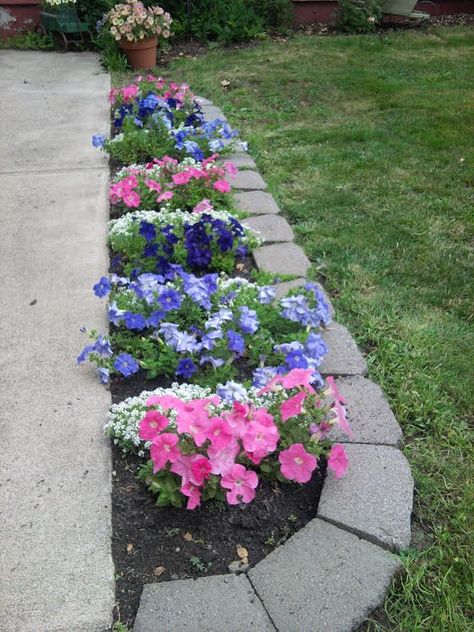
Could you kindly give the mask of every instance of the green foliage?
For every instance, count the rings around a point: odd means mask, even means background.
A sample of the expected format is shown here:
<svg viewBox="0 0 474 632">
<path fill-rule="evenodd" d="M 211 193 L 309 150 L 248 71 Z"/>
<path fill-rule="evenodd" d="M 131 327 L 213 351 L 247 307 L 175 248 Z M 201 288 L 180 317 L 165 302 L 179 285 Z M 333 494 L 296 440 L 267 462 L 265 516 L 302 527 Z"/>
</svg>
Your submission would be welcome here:
<svg viewBox="0 0 474 632">
<path fill-rule="evenodd" d="M 55 46 L 53 38 L 50 34 L 43 35 L 33 32 L 27 32 L 2 40 L 0 38 L 0 49 L 40 50 L 53 50 Z"/>
<path fill-rule="evenodd" d="M 92 32 L 95 32 L 97 21 L 101 19 L 104 13 L 110 10 L 119 1 L 113 0 L 78 0 L 75 6 L 77 6 L 78 14 L 82 20 L 87 22 L 91 27 Z"/>
<path fill-rule="evenodd" d="M 126 56 L 119 47 L 117 42 L 108 29 L 100 29 L 100 31 L 94 41 L 94 42 L 100 51 L 101 64 L 110 72 L 122 72 L 128 69 L 128 62 Z"/>
<path fill-rule="evenodd" d="M 163 156 L 168 155 L 173 157 L 176 153 L 172 137 L 165 126 L 161 121 L 156 121 L 147 128 L 138 128 L 130 117 L 126 117 L 124 121 L 121 133 L 113 138 L 107 141 L 104 148 L 110 156 L 110 158 L 118 161 L 124 164 L 137 164 L 147 162 L 157 156 Z"/>
<path fill-rule="evenodd" d="M 338 30 L 345 33 L 369 33 L 374 31 L 381 18 L 381 2 L 378 0 L 339 0 L 337 19 L 336 25 Z"/>
</svg>

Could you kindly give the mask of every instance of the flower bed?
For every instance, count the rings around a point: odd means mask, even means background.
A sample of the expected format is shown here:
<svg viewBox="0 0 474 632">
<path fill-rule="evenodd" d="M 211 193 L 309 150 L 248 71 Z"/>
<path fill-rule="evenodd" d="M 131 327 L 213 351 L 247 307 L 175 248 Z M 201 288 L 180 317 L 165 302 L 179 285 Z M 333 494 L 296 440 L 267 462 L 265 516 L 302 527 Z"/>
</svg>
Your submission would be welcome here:
<svg viewBox="0 0 474 632">
<path fill-rule="evenodd" d="M 146 78 L 140 77 L 132 84 L 111 92 L 110 100 L 114 103 L 113 114 L 114 134 L 108 139 L 101 135 L 95 135 L 92 140 L 95 146 L 107 152 L 114 161 L 124 165 L 152 161 L 156 158 L 167 156 L 181 160 L 189 156 L 200 162 L 218 152 L 227 151 L 232 147 L 232 141 L 239 135 L 224 120 L 204 121 L 200 106 L 194 99 L 187 85 L 167 84 L 149 74 Z"/>
<path fill-rule="evenodd" d="M 115 486 L 114 491 L 114 554 L 124 590 L 120 605 L 132 619 L 142 583 L 226 571 L 233 558 L 240 570 L 259 559 L 314 516 L 326 468 L 338 479 L 349 465 L 343 446 L 331 439 L 334 426 L 350 435 L 342 399 L 332 378 L 323 379 L 317 369 L 328 349 L 321 335 L 330 318 L 328 303 L 317 285 L 310 282 L 277 300 L 273 281 L 249 270 L 249 279 L 238 275 L 240 261 L 261 243 L 258 234 L 240 224 L 229 182 L 237 171 L 230 161 L 218 164 L 216 152 L 230 148 L 237 133 L 221 120 L 206 122 L 188 86 L 169 83 L 150 75 L 120 89 L 114 89 L 110 96 L 114 133 L 110 139 L 95 136 L 92 142 L 124 166 L 114 175 L 109 194 L 113 215 L 108 235 L 113 273 L 100 279 L 92 289 L 98 298 L 106 300 L 110 332 L 85 331 L 91 339 L 78 357 L 79 365 L 88 360 L 96 365 L 100 381 L 110 384 L 114 402 L 105 428 L 114 443 Z M 153 555 L 134 557 L 133 546 L 152 552 L 159 548 L 161 565 L 153 566 Z"/>
</svg>

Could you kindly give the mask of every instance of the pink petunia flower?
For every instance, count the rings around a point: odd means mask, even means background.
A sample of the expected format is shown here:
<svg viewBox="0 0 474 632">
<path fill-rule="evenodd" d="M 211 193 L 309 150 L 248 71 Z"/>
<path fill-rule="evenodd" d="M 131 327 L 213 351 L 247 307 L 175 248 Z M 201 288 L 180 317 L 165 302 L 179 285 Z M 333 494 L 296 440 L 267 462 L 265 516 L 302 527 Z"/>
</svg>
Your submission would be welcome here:
<svg viewBox="0 0 474 632">
<path fill-rule="evenodd" d="M 299 483 L 305 483 L 310 480 L 313 472 L 317 466 L 317 460 L 315 456 L 307 452 L 302 443 L 295 443 L 287 449 L 282 451 L 279 455 L 281 473 L 289 480 L 295 481 Z"/>
<path fill-rule="evenodd" d="M 282 422 L 286 422 L 290 418 L 300 415 L 303 409 L 303 405 L 307 395 L 306 391 L 302 391 L 289 398 L 281 404 L 280 411 Z"/>
<path fill-rule="evenodd" d="M 225 448 L 232 441 L 233 437 L 231 429 L 228 423 L 221 418 L 216 417 L 211 420 L 209 425 L 206 430 L 206 437 L 211 443 L 214 448 L 219 451 Z"/>
<path fill-rule="evenodd" d="M 190 482 L 181 486 L 180 490 L 184 495 L 188 497 L 187 510 L 193 510 L 201 504 L 201 493 L 200 488 Z"/>
<path fill-rule="evenodd" d="M 223 193 L 227 193 L 230 192 L 231 188 L 230 184 L 228 181 L 224 180 L 218 180 L 213 184 L 213 188 L 218 191 Z"/>
<path fill-rule="evenodd" d="M 234 178 L 238 173 L 238 169 L 234 163 L 230 161 L 225 161 L 223 164 L 225 170 L 229 177 Z"/>
<path fill-rule="evenodd" d="M 349 437 L 353 437 L 353 432 L 349 424 L 346 416 L 346 412 L 344 407 L 339 400 L 335 400 L 334 405 L 332 412 L 336 413 L 337 422 L 341 430 Z"/>
<path fill-rule="evenodd" d="M 149 410 L 141 421 L 139 428 L 139 438 L 145 441 L 151 441 L 162 430 L 167 427 L 169 422 L 168 418 L 156 410 Z"/>
<path fill-rule="evenodd" d="M 232 505 L 251 502 L 255 497 L 255 490 L 258 485 L 258 478 L 256 473 L 250 470 L 239 464 L 235 464 L 221 480 L 221 487 L 229 490 L 226 494 L 227 502 Z"/>
<path fill-rule="evenodd" d="M 264 416 L 259 420 L 254 419 L 247 424 L 245 431 L 242 437 L 242 442 L 248 456 L 254 464 L 258 465 L 263 458 L 269 454 L 275 451 L 280 437 L 278 429 L 274 422 L 270 414 L 269 416 L 271 420 L 268 424 Z"/>
<path fill-rule="evenodd" d="M 161 186 L 159 183 L 152 179 L 145 179 L 145 184 L 148 188 L 148 189 L 152 191 L 161 192 Z"/>
<path fill-rule="evenodd" d="M 130 191 L 126 193 L 125 193 L 123 197 L 123 202 L 124 202 L 126 206 L 136 208 L 140 205 L 141 199 L 139 195 L 135 192 L 134 191 Z"/>
<path fill-rule="evenodd" d="M 172 178 L 173 182 L 178 185 L 183 185 L 187 184 L 191 180 L 192 176 L 188 171 L 184 171 L 173 175 Z"/>
<path fill-rule="evenodd" d="M 282 384 L 285 389 L 288 389 L 296 387 L 302 387 L 306 388 L 309 392 L 314 392 L 314 389 L 311 385 L 310 380 L 314 373 L 314 369 L 306 369 L 296 368 L 291 370 L 288 374 L 282 377 Z"/>
<path fill-rule="evenodd" d="M 151 447 L 150 448 L 150 456 L 153 463 L 153 471 L 156 472 L 163 469 L 168 462 L 174 463 L 182 455 L 177 444 L 179 440 L 178 435 L 171 433 L 162 433 L 153 438 Z"/>
<path fill-rule="evenodd" d="M 240 448 L 237 442 L 234 440 L 221 450 L 218 450 L 211 445 L 208 447 L 207 452 L 212 467 L 211 472 L 214 474 L 224 476 L 230 471 L 235 464 L 235 459 L 240 451 Z"/>
<path fill-rule="evenodd" d="M 214 210 L 214 208 L 209 199 L 204 199 L 193 208 L 193 212 L 198 213 L 209 212 L 213 210 Z"/>
<path fill-rule="evenodd" d="M 325 394 L 330 396 L 331 398 L 344 404 L 347 402 L 338 389 L 333 376 L 329 376 L 325 379 L 329 387 L 325 392 Z"/>
<path fill-rule="evenodd" d="M 349 461 L 346 452 L 344 448 L 341 444 L 334 444 L 331 449 L 328 459 L 328 467 L 334 472 L 337 479 L 341 478 L 347 470 Z"/>
<path fill-rule="evenodd" d="M 159 203 L 163 201 L 169 200 L 173 198 L 174 194 L 172 191 L 164 191 L 164 192 L 159 195 L 161 196 L 158 196 L 157 201 Z"/>
</svg>

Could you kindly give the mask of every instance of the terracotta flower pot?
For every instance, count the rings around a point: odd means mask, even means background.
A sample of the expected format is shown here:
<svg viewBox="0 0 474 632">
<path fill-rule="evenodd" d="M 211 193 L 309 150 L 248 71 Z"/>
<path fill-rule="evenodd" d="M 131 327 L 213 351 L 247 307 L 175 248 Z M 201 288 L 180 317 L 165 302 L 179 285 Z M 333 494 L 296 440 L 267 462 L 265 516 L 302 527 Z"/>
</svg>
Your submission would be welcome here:
<svg viewBox="0 0 474 632">
<path fill-rule="evenodd" d="M 141 69 L 148 70 L 156 66 L 157 42 L 157 37 L 140 40 L 135 42 L 131 42 L 125 39 L 122 39 L 118 41 L 120 47 L 125 53 L 131 68 L 135 70 Z"/>
</svg>

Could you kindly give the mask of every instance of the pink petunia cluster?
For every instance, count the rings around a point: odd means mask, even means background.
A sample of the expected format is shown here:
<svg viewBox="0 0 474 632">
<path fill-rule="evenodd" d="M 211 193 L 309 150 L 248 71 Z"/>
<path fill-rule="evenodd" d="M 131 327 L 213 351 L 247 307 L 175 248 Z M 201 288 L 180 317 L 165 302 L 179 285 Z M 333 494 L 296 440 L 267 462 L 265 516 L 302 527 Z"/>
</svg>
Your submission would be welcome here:
<svg viewBox="0 0 474 632">
<path fill-rule="evenodd" d="M 178 195 L 180 203 L 182 198 L 201 197 L 201 201 L 192 208 L 196 212 L 205 212 L 213 209 L 211 198 L 214 192 L 223 193 L 230 193 L 231 186 L 227 178 L 236 176 L 237 170 L 233 162 L 226 162 L 221 166 L 217 165 L 215 161 L 218 155 L 216 154 L 194 165 L 183 164 L 175 159 L 166 156 L 160 160 L 156 159 L 151 163 L 143 165 L 136 165 L 122 169 L 116 177 L 109 190 L 109 199 L 113 205 L 121 204 L 128 208 L 144 208 L 151 209 L 161 204 L 168 202 Z M 195 189 L 195 196 L 190 196 L 190 189 Z"/>
<path fill-rule="evenodd" d="M 146 401 L 148 409 L 139 426 L 139 438 L 150 443 L 150 455 L 154 473 L 163 472 L 180 477 L 180 491 L 187 499 L 187 509 L 194 509 L 200 505 L 203 493 L 211 479 L 217 480 L 229 504 L 249 503 L 254 499 L 259 480 L 257 470 L 263 475 L 273 470 L 289 481 L 308 483 L 318 466 L 318 457 L 327 455 L 329 468 L 333 470 L 337 478 L 343 475 L 349 463 L 342 444 L 331 445 L 326 436 L 330 429 L 338 423 L 342 430 L 349 429 L 346 419 L 342 424 L 337 412 L 342 403 L 334 381 L 328 380 L 328 390 L 318 394 L 310 384 L 312 370 L 294 369 L 286 375 L 273 379 L 263 391 L 274 391 L 275 396 L 268 408 L 235 401 L 228 411 L 221 406 L 219 416 L 215 412 L 222 403 L 218 395 L 186 402 L 172 395 L 152 396 Z M 265 469 L 259 468 L 265 460 Z"/>
<path fill-rule="evenodd" d="M 185 103 L 192 102 L 195 98 L 188 84 L 184 83 L 180 84 L 173 82 L 168 83 L 165 79 L 151 75 L 136 77 L 133 83 L 117 88 L 112 88 L 109 92 L 108 98 L 110 103 L 115 106 L 134 103 L 138 98 L 143 97 L 152 92 L 159 98 L 167 99 L 170 98 L 174 99 L 176 103 L 176 109 L 181 109 Z"/>
</svg>

